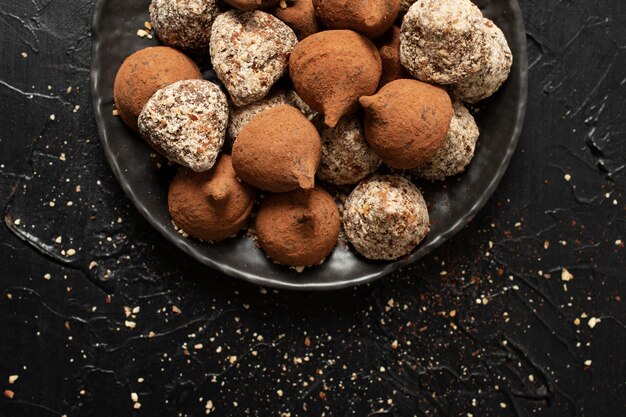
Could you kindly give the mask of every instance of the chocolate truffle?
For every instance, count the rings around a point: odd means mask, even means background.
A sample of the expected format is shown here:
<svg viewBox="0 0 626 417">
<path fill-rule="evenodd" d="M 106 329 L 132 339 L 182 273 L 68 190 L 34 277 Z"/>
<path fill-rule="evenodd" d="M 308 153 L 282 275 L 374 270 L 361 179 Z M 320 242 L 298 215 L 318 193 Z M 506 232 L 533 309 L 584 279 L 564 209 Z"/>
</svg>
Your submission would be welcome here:
<svg viewBox="0 0 626 417">
<path fill-rule="evenodd" d="M 116 108 L 123 121 L 134 130 L 138 130 L 137 120 L 144 106 L 156 91 L 174 82 L 187 79 L 201 79 L 202 75 L 197 65 L 189 58 L 174 48 L 158 46 L 140 50 L 132 54 L 124 61 L 117 73 L 114 84 L 114 99 Z"/>
<path fill-rule="evenodd" d="M 409 78 L 411 77 L 401 64 L 399 56 L 400 40 L 400 28 L 393 26 L 385 34 L 377 39 L 376 42 L 382 62 L 382 75 L 379 84 L 379 88 L 390 82 L 398 79 Z"/>
<path fill-rule="evenodd" d="M 262 201 L 256 219 L 256 231 L 259 244 L 269 258 L 278 263 L 294 267 L 301 267 L 314 265 L 322 262 L 332 251 L 336 244 L 340 229 L 340 217 L 338 209 L 331 195 L 318 186 L 310 190 L 298 190 L 287 193 L 270 195 Z"/>
<path fill-rule="evenodd" d="M 424 238 L 428 234 L 430 227 L 427 206 L 421 193 L 414 184 L 404 178 L 397 176 L 375 176 L 360 183 L 349 196 L 344 205 L 343 220 L 344 229 L 347 237 L 350 242 L 360 254 L 369 259 L 380 260 L 393 260 L 410 253 Z"/>
<path fill-rule="evenodd" d="M 314 125 L 296 108 L 285 105 L 269 109 L 257 115 L 244 127 L 234 143 L 232 152 L 233 164 L 239 178 L 261 189 L 273 192 L 287 192 L 298 188 L 309 189 L 314 188 L 314 176 L 320 161 L 321 153 L 321 144 L 319 135 Z"/>
<path fill-rule="evenodd" d="M 224 0 L 224 2 L 231 6 L 232 6 L 241 10 L 247 11 L 255 9 L 268 8 L 273 6 L 277 4 L 280 0 Z"/>
<path fill-rule="evenodd" d="M 139 117 L 139 130 L 142 136 L 148 143 L 170 160 L 190 168 L 195 171 L 207 171 L 214 165 L 224 140 L 228 119 L 228 107 L 227 100 L 223 92 L 213 83 L 203 80 L 185 80 L 170 85 L 154 94 L 148 102 Z"/>
<path fill-rule="evenodd" d="M 507 79 L 509 75 L 513 60 L 512 54 L 505 37 L 502 31 L 490 19 L 484 19 L 484 29 L 490 41 L 488 43 L 490 52 L 486 63 L 477 73 L 465 79 L 452 87 L 452 94 L 462 100 L 469 103 L 475 103 L 493 95 L 502 85 Z"/>
<path fill-rule="evenodd" d="M 238 106 L 243 106 L 263 98 L 270 90 L 273 84 L 284 74 L 287 69 L 290 54 L 297 42 L 296 36 L 288 26 L 278 19 L 267 13 L 259 11 L 244 12 L 237 10 L 232 10 L 218 16 L 213 25 L 212 30 L 210 48 L 211 61 L 218 77 L 225 85 L 234 104 Z"/>
<path fill-rule="evenodd" d="M 446 177 L 453 176 L 463 172 L 474 156 L 474 152 L 477 140 L 479 136 L 479 129 L 472 115 L 460 101 L 454 101 L 454 112 L 446 138 L 444 143 L 437 153 L 434 158 L 415 170 L 416 175 L 423 178 L 434 180 L 442 180 Z"/>
<path fill-rule="evenodd" d="M 299 109 L 307 118 L 311 119 L 316 113 L 305 103 L 301 100 L 293 90 L 279 90 L 272 92 L 262 99 L 253 103 L 242 107 L 232 106 L 230 110 L 230 115 L 225 146 L 231 147 L 237 137 L 245 125 L 256 115 L 266 110 L 283 105 L 290 105 Z"/>
<path fill-rule="evenodd" d="M 233 169 L 230 156 L 223 154 L 211 170 L 202 172 L 195 172 L 183 166 L 179 169 L 169 188 L 168 201 L 169 211 L 174 224 L 191 236 L 206 241 L 219 241 L 234 235 L 243 228 L 253 209 L 255 193 L 252 186 L 239 182 Z"/>
<path fill-rule="evenodd" d="M 292 29 L 300 41 L 308 36 L 309 36 L 322 30 L 320 23 L 318 20 L 314 9 L 312 0 L 290 0 L 285 3 L 286 7 L 278 6 L 273 10 L 273 14 L 292 28 Z"/>
<path fill-rule="evenodd" d="M 217 0 L 152 0 L 149 9 L 152 27 L 159 38 L 165 44 L 179 48 L 195 54 L 200 54 L 208 51 L 212 24 L 220 12 Z"/>
<path fill-rule="evenodd" d="M 391 27 L 397 16 L 400 9 L 400 0 L 313 0 L 315 11 L 320 20 L 329 28 L 334 29 L 349 29 L 361 33 L 370 38 L 375 38 L 381 35 Z"/>
<path fill-rule="evenodd" d="M 427 82 L 445 85 L 457 83 L 478 72 L 488 58 L 487 39 L 483 29 L 483 17 L 480 10 L 469 0 L 419 0 L 411 6 L 402 23 L 400 37 L 400 58 L 403 65 L 414 78 Z"/>
<path fill-rule="evenodd" d="M 415 168 L 427 162 L 434 157 L 445 141 L 453 111 L 451 100 L 447 92 L 441 88 L 415 80 L 401 79 L 387 84 L 375 96 L 363 97 L 359 100 L 366 112 L 365 131 L 367 141 L 384 162 L 394 168 L 403 169 Z"/>
<path fill-rule="evenodd" d="M 358 33 L 347 30 L 330 30 L 317 33 L 306 38 L 294 48 L 289 62 L 291 79 L 299 96 L 313 109 L 324 114 L 326 124 L 333 128 L 343 116 L 353 113 L 357 110 L 359 97 L 372 94 L 376 91 L 382 70 L 382 64 L 377 49 L 371 41 Z"/>
<path fill-rule="evenodd" d="M 343 117 L 335 127 L 331 128 L 321 123 L 319 129 L 322 142 L 322 155 L 317 177 L 322 180 L 337 185 L 355 184 L 375 171 L 380 165 L 382 161 L 373 151 L 366 142 L 364 134 L 361 115 L 354 114 Z"/>
</svg>

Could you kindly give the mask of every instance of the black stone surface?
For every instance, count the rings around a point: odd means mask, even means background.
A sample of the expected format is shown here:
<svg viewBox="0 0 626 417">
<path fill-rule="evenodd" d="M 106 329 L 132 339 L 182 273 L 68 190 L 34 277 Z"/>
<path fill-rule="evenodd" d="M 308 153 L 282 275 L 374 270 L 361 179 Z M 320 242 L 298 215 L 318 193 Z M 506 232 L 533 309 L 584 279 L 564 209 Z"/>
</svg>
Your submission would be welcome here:
<svg viewBox="0 0 626 417">
<path fill-rule="evenodd" d="M 261 289 L 221 276 L 185 257 L 151 228 L 129 204 L 110 171 L 97 138 L 89 94 L 91 0 L 0 1 L 0 203 L 4 209 L 4 226 L 0 227 L 0 416 L 202 416 L 211 400 L 210 415 L 309 416 L 620 416 L 626 414 L 626 302 L 624 292 L 625 189 L 626 3 L 620 0 L 521 0 L 527 25 L 531 71 L 527 119 L 520 146 L 500 187 L 486 207 L 465 230 L 420 263 L 368 286 L 333 293 L 305 294 Z M 136 393 L 141 408 L 135 411 L 131 393 Z M 10 385 L 10 375 L 20 376 Z"/>
</svg>

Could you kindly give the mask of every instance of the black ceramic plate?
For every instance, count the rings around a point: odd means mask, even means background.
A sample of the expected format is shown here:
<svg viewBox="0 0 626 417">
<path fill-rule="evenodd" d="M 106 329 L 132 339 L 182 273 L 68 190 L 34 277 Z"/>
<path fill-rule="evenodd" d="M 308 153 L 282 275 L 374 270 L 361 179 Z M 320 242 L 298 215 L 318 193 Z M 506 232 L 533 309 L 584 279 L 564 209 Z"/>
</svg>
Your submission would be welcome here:
<svg viewBox="0 0 626 417">
<path fill-rule="evenodd" d="M 482 104 L 477 119 L 481 132 L 476 156 L 466 172 L 441 184 L 420 183 L 429 206 L 432 228 L 428 237 L 409 257 L 393 262 L 380 262 L 368 261 L 346 248 L 337 248 L 323 265 L 307 269 L 301 273 L 271 263 L 250 239 L 243 237 L 232 238 L 215 245 L 211 245 L 179 235 L 174 229 L 167 211 L 167 197 L 168 183 L 150 160 L 151 149 L 117 118 L 112 115 L 113 103 L 112 93 L 115 74 L 125 57 L 135 51 L 158 43 L 137 37 L 136 33 L 148 19 L 148 0 L 97 0 L 93 17 L 92 93 L 94 110 L 103 147 L 114 173 L 128 196 L 146 219 L 163 235 L 186 253 L 204 264 L 217 269 L 231 276 L 269 287 L 314 290 L 329 290 L 365 283 L 378 279 L 401 267 L 417 261 L 451 237 L 467 224 L 492 195 L 508 165 L 522 128 L 527 96 L 527 57 L 524 24 L 517 0 L 487 0 L 477 1 L 485 16 L 493 19 L 504 32 L 514 55 L 514 63 L 510 78 L 502 89 L 493 97 Z"/>
</svg>

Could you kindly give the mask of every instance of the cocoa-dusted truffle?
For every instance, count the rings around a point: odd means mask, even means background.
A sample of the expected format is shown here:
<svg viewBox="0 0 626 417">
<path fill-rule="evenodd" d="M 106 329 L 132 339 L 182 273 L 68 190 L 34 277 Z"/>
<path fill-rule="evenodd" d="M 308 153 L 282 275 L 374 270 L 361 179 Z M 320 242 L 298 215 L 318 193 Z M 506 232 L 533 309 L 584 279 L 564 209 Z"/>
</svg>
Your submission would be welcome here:
<svg viewBox="0 0 626 417">
<path fill-rule="evenodd" d="M 146 141 L 158 151 L 171 160 L 196 171 L 206 171 L 214 165 L 224 140 L 228 118 L 228 107 L 227 100 L 223 92 L 213 83 L 203 80 L 184 80 L 170 85 L 154 94 L 148 102 L 139 117 L 139 131 Z"/>
<path fill-rule="evenodd" d="M 296 108 L 283 105 L 263 112 L 256 116 L 244 127 L 234 143 L 232 152 L 233 164 L 239 178 L 261 189 L 274 192 L 287 192 L 298 188 L 311 189 L 314 185 L 314 176 L 320 161 L 321 153 L 321 144 L 319 135 L 314 125 Z"/>
<path fill-rule="evenodd" d="M 355 184 L 375 171 L 382 162 L 366 142 L 363 128 L 361 114 L 344 116 L 334 128 L 328 127 L 319 122 L 319 129 L 322 142 L 322 155 L 317 177 L 322 180 L 337 185 Z"/>
<path fill-rule="evenodd" d="M 415 170 L 416 175 L 426 179 L 437 180 L 442 180 L 446 177 L 453 176 L 463 172 L 474 156 L 474 152 L 477 140 L 479 136 L 479 129 L 472 115 L 460 101 L 454 101 L 454 112 L 446 138 L 444 143 L 437 153 L 434 158 Z"/>
<path fill-rule="evenodd" d="M 306 38 L 294 48 L 289 62 L 291 78 L 297 93 L 311 108 L 324 114 L 326 124 L 331 127 L 335 126 L 340 118 L 357 110 L 359 97 L 372 94 L 376 91 L 382 70 L 382 64 L 377 49 L 371 41 L 358 33 L 347 30 L 330 30 L 317 33 Z"/>
<path fill-rule="evenodd" d="M 400 41 L 400 29 L 396 26 L 392 26 L 385 34 L 377 39 L 376 42 L 382 62 L 382 75 L 379 84 L 379 88 L 390 82 L 398 79 L 409 78 L 412 76 L 405 70 L 400 61 L 399 55 Z"/>
<path fill-rule="evenodd" d="M 428 209 L 421 193 L 414 184 L 404 178 L 397 176 L 375 176 L 360 183 L 352 192 L 344 204 L 343 221 L 344 228 L 347 238 L 359 253 L 369 259 L 382 260 L 393 260 L 410 253 L 424 238 L 430 230 Z"/>
<path fill-rule="evenodd" d="M 379 0 L 375 1 L 367 0 L 313 0 L 315 11 L 320 20 L 328 27 L 332 29 L 348 29 L 356 31 L 365 35 L 371 38 L 375 38 L 381 35 L 391 27 L 397 16 L 400 9 L 400 0 Z"/>
<path fill-rule="evenodd" d="M 159 38 L 163 43 L 197 54 L 208 52 L 212 24 L 220 12 L 217 0 L 152 0 L 149 9 L 152 27 Z"/>
<path fill-rule="evenodd" d="M 255 193 L 253 187 L 238 181 L 232 166 L 230 155 L 222 154 L 211 171 L 195 172 L 185 167 L 181 167 L 172 182 L 169 189 L 168 200 L 169 211 L 174 224 L 191 236 L 206 241 L 217 241 L 225 239 L 234 235 L 243 228 L 253 209 Z"/>
<path fill-rule="evenodd" d="M 224 0 L 224 2 L 228 4 L 241 10 L 247 11 L 255 9 L 269 8 L 277 4 L 280 0 Z"/>
<path fill-rule="evenodd" d="M 394 168 L 405 169 L 415 168 L 427 162 L 434 157 L 444 142 L 453 112 L 452 104 L 448 93 L 441 88 L 415 80 L 401 79 L 387 84 L 375 96 L 363 97 L 359 100 L 366 112 L 365 131 L 367 141 L 384 162 Z"/>
<path fill-rule="evenodd" d="M 484 30 L 487 34 L 489 40 L 488 45 L 490 51 L 487 61 L 477 73 L 465 79 L 452 87 L 452 94 L 462 100 L 469 103 L 475 103 L 493 95 L 502 85 L 508 78 L 511 68 L 513 60 L 512 54 L 506 39 L 502 31 L 490 19 L 484 19 Z"/>
<path fill-rule="evenodd" d="M 445 85 L 456 83 L 478 72 L 488 57 L 487 39 L 483 29 L 483 17 L 478 7 L 469 0 L 418 0 L 409 9 L 402 22 L 400 37 L 400 58 L 403 65 L 415 78 L 427 82 Z"/>
<path fill-rule="evenodd" d="M 122 64 L 116 76 L 114 86 L 114 99 L 116 108 L 123 121 L 134 130 L 138 130 L 137 120 L 144 106 L 156 91 L 174 82 L 187 79 L 201 79 L 202 75 L 197 65 L 187 56 L 173 48 L 159 46 L 146 48 L 138 51 L 129 56 Z"/>
<path fill-rule="evenodd" d="M 336 244 L 340 229 L 340 217 L 338 209 L 331 195 L 318 186 L 310 190 L 298 190 L 287 193 L 269 195 L 261 204 L 256 219 L 256 231 L 259 244 L 269 258 L 278 263 L 294 267 L 301 267 L 314 265 L 323 261 L 332 251 Z"/>
<path fill-rule="evenodd" d="M 284 9 L 282 4 L 278 6 L 273 10 L 273 14 L 288 25 L 294 32 L 300 41 L 308 36 L 323 30 L 317 18 L 313 5 L 313 0 L 290 0 L 285 3 Z"/>
<path fill-rule="evenodd" d="M 237 10 L 232 10 L 218 16 L 213 25 L 210 46 L 211 62 L 218 77 L 225 85 L 234 104 L 238 106 L 244 106 L 262 98 L 269 92 L 273 84 L 284 74 L 287 69 L 290 54 L 297 42 L 296 36 L 287 25 L 275 17 L 265 12 L 255 11 L 244 12 Z"/>
</svg>

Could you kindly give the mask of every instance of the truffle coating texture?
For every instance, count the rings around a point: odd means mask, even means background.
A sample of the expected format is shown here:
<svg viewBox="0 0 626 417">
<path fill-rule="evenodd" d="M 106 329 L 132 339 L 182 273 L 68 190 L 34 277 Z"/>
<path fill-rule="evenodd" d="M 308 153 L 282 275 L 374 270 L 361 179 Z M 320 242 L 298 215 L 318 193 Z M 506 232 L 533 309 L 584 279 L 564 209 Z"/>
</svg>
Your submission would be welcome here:
<svg viewBox="0 0 626 417">
<path fill-rule="evenodd" d="M 297 42 L 296 36 L 288 26 L 270 14 L 258 10 L 246 12 L 236 10 L 232 10 L 219 15 L 216 19 L 212 28 L 210 47 L 211 62 L 218 77 L 225 85 L 234 104 L 238 106 L 244 106 L 262 98 L 268 93 L 275 82 L 286 72 L 290 54 Z"/>
<path fill-rule="evenodd" d="M 382 75 L 379 84 L 379 88 L 390 82 L 398 79 L 411 78 L 410 74 L 405 69 L 401 64 L 399 55 L 400 47 L 400 28 L 396 26 L 392 26 L 387 32 L 376 40 L 376 42 L 382 62 Z"/>
<path fill-rule="evenodd" d="M 195 54 L 205 53 L 209 48 L 211 29 L 213 22 L 220 12 L 217 0 L 152 0 L 149 9 L 151 22 L 154 30 L 161 41 L 165 44 L 179 48 Z"/>
<path fill-rule="evenodd" d="M 464 171 L 473 158 L 477 140 L 479 136 L 479 130 L 474 118 L 464 105 L 459 101 L 454 101 L 454 114 L 451 121 L 449 130 L 444 143 L 437 153 L 434 158 L 419 168 L 415 170 L 416 175 L 423 178 L 434 180 L 443 180 L 447 177 L 456 175 Z"/>
<path fill-rule="evenodd" d="M 360 183 L 352 192 L 344 204 L 343 221 L 344 229 L 347 237 L 350 242 L 360 254 L 369 259 L 380 260 L 393 260 L 408 254 L 423 240 L 430 230 L 428 210 L 422 194 L 413 183 L 399 176 L 375 176 Z"/>
<path fill-rule="evenodd" d="M 254 204 L 255 193 L 253 188 L 247 184 L 239 182 L 233 169 L 230 156 L 223 154 L 211 170 L 202 172 L 196 172 L 184 167 L 180 167 L 170 186 L 168 196 L 168 205 L 170 214 L 174 224 L 191 236 L 206 241 L 213 242 L 222 240 L 234 235 L 243 228 L 252 211 Z"/>
<path fill-rule="evenodd" d="M 371 95 L 376 91 L 382 71 L 382 63 L 375 45 L 367 38 L 355 32 L 347 30 L 330 30 L 317 33 L 306 38 L 294 48 L 289 62 L 291 78 L 296 92 L 312 109 L 323 114 L 325 124 L 333 128 L 342 117 L 358 110 L 358 98 L 364 95 Z"/>
<path fill-rule="evenodd" d="M 313 0 L 315 11 L 320 20 L 330 29 L 346 29 L 353 30 L 373 39 L 381 35 L 391 27 L 397 16 L 400 9 L 400 0 Z"/>
<path fill-rule="evenodd" d="M 170 84 L 181 80 L 192 79 L 201 79 L 202 75 L 197 65 L 187 56 L 173 48 L 161 46 L 144 48 L 132 54 L 124 61 L 117 73 L 114 84 L 114 99 L 116 108 L 123 121 L 134 130 L 138 132 L 138 118 L 144 106 L 156 91 Z"/>
<path fill-rule="evenodd" d="M 294 267 L 311 266 L 320 263 L 331 253 L 335 246 L 339 235 L 341 222 L 338 209 L 331 195 L 318 186 L 310 190 L 298 190 L 281 194 L 271 194 L 262 201 L 256 219 L 256 230 L 259 244 L 269 258 L 278 263 Z"/>
<path fill-rule="evenodd" d="M 238 9 L 246 11 L 257 9 L 260 9 L 272 7 L 277 4 L 280 0 L 224 0 L 225 3 Z"/>
<path fill-rule="evenodd" d="M 419 0 L 410 7 L 402 22 L 400 37 L 400 59 L 403 65 L 413 77 L 426 82 L 447 85 L 456 83 L 478 72 L 488 58 L 489 53 L 487 38 L 482 28 L 484 20 L 479 9 L 469 0 Z"/>
<path fill-rule="evenodd" d="M 298 0 L 286 2 L 287 7 L 285 8 L 278 6 L 273 10 L 273 14 L 292 28 L 298 39 L 301 40 L 309 36 L 322 30 L 320 23 L 315 13 L 312 0 Z"/>
<path fill-rule="evenodd" d="M 314 188 L 314 177 L 320 161 L 321 153 L 321 144 L 320 137 L 314 125 L 296 108 L 285 105 L 269 109 L 257 115 L 244 127 L 234 143 L 232 152 L 233 164 L 239 178 L 263 190 L 274 192 L 287 192 L 298 188 L 309 189 Z"/>
<path fill-rule="evenodd" d="M 394 168 L 403 169 L 417 168 L 432 159 L 443 144 L 450 125 L 453 109 L 449 94 L 441 88 L 412 79 L 401 79 L 390 82 L 380 89 L 376 95 L 368 97 L 361 97 L 360 101 L 366 112 L 365 123 L 365 135 L 369 144 L 385 163 Z"/>
<path fill-rule="evenodd" d="M 184 80 L 170 85 L 154 94 L 148 102 L 139 117 L 139 130 L 143 138 L 158 151 L 170 160 L 190 168 L 195 171 L 205 171 L 212 168 L 223 144 L 228 120 L 228 107 L 227 100 L 223 92 L 213 83 L 203 80 Z"/>
</svg>

